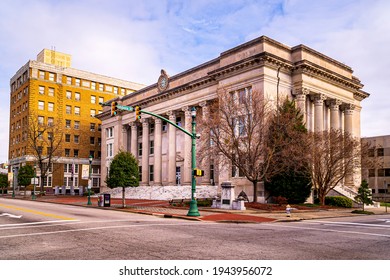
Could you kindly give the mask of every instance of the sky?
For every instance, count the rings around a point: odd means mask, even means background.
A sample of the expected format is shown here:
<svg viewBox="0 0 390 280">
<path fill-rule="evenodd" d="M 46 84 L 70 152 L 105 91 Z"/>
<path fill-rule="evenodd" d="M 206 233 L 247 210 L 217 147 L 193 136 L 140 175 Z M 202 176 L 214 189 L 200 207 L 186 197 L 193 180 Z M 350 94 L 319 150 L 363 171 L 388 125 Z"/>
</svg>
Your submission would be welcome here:
<svg viewBox="0 0 390 280">
<path fill-rule="evenodd" d="M 390 48 L 390 1 L 384 0 L 181 0 L 0 0 L 0 111 L 4 113 L 0 126 L 0 163 L 8 160 L 8 151 L 10 91 L 9 82 L 18 69 L 30 60 L 35 60 L 38 53 L 45 48 L 71 54 L 73 68 L 148 85 L 156 82 L 162 69 L 172 76 L 215 58 L 222 52 L 258 37 L 265 35 L 290 47 L 303 44 L 352 67 L 355 76 L 360 79 L 370 96 L 362 102 L 361 123 L 361 133 L 363 137 L 383 135 L 390 135 L 390 95 L 388 91 L 390 56 L 387 52 Z"/>
</svg>

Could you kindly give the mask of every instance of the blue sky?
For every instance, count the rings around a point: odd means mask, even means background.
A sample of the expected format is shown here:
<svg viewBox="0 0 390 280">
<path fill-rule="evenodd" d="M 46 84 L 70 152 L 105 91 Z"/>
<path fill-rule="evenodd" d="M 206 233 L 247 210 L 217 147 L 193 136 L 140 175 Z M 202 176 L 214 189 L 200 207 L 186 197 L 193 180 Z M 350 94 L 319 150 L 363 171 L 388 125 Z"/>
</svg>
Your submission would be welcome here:
<svg viewBox="0 0 390 280">
<path fill-rule="evenodd" d="M 390 44 L 390 1 L 384 0 L 284 0 L 192 0 L 185 1 L 169 0 L 40 0 L 0 0 L 0 109 L 4 114 L 0 126 L 0 140 L 3 144 L 0 150 L 0 162 L 6 162 L 8 155 L 9 111 L 9 81 L 16 71 L 30 59 L 35 60 L 38 53 L 44 48 L 52 49 L 72 55 L 72 66 L 79 69 L 145 84 L 155 83 L 163 67 L 170 76 L 219 56 L 221 52 L 260 36 L 265 35 L 289 46 L 304 44 L 352 67 L 355 76 L 359 77 L 371 96 L 363 101 L 362 120 L 362 136 L 390 135 L 390 96 L 388 89 L 390 58 L 388 51 Z"/>
</svg>

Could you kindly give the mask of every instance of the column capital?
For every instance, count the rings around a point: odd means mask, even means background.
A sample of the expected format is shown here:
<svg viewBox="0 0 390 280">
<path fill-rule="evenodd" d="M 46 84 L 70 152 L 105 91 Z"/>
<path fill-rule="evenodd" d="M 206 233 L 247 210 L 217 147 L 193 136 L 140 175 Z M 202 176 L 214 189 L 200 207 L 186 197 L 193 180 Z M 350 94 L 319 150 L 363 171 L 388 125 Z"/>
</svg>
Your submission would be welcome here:
<svg viewBox="0 0 390 280">
<path fill-rule="evenodd" d="M 294 88 L 294 91 L 295 95 L 299 95 L 297 96 L 301 95 L 305 96 L 310 94 L 310 90 L 308 88 L 302 87 L 296 87 L 298 88 Z"/>
<path fill-rule="evenodd" d="M 329 105 L 331 110 L 338 111 L 339 109 L 340 105 L 342 105 L 342 101 L 338 99 L 330 99 L 329 101 Z"/>
<path fill-rule="evenodd" d="M 355 110 L 355 105 L 350 103 L 346 103 L 342 104 L 342 110 L 343 110 L 345 114 L 353 114 L 354 108 Z"/>
<path fill-rule="evenodd" d="M 143 127 L 148 126 L 149 126 L 149 118 L 143 118 L 141 119 L 142 125 Z"/>
<path fill-rule="evenodd" d="M 199 103 L 199 106 L 202 107 L 208 107 L 210 104 L 210 102 L 206 100 L 207 101 L 203 101 Z"/>
<path fill-rule="evenodd" d="M 326 95 L 322 94 L 314 94 L 310 96 L 313 101 L 315 106 L 322 106 L 324 101 L 325 100 L 327 99 Z"/>
<path fill-rule="evenodd" d="M 162 122 L 162 120 L 161 119 L 156 117 L 152 117 L 153 121 L 154 119 L 155 124 L 161 124 Z"/>
<path fill-rule="evenodd" d="M 130 123 L 129 124 L 129 125 L 132 129 L 137 127 L 138 126 L 138 122 L 132 122 Z"/>
<path fill-rule="evenodd" d="M 176 119 L 176 111 L 170 110 L 172 111 L 168 111 L 167 114 L 169 118 L 170 121 L 175 121 Z"/>
</svg>

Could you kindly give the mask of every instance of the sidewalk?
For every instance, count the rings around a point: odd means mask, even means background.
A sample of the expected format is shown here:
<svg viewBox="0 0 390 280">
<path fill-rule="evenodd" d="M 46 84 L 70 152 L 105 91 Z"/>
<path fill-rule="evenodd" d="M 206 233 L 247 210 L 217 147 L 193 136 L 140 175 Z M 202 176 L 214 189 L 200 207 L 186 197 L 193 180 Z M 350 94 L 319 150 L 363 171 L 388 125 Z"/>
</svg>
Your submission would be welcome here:
<svg viewBox="0 0 390 280">
<path fill-rule="evenodd" d="M 174 207 L 170 205 L 168 201 L 152 200 L 126 199 L 126 208 L 122 208 L 122 199 L 116 198 L 111 198 L 111 203 L 110 207 L 99 207 L 97 197 L 91 197 L 92 205 L 87 205 L 88 198 L 84 196 L 54 195 L 45 195 L 47 196 L 37 197 L 37 201 L 72 205 L 97 208 L 104 210 L 113 210 L 122 211 L 159 216 L 166 218 L 177 218 L 189 220 L 208 222 L 252 223 L 271 222 L 286 222 L 313 219 L 318 219 L 338 217 L 355 216 L 360 215 L 351 213 L 355 209 L 347 208 L 337 208 L 324 210 L 320 209 L 300 210 L 292 211 L 291 216 L 287 217 L 285 211 L 269 211 L 253 209 L 248 209 L 244 211 L 217 209 L 206 207 L 198 207 L 200 215 L 199 217 L 193 217 L 187 216 L 188 208 Z M 370 207 L 365 210 L 379 214 L 387 214 L 385 207 L 376 208 Z M 31 196 L 26 196 L 18 195 L 14 199 L 22 199 L 31 200 Z M 5 198 L 12 199 L 12 195 L 0 195 L 1 198 Z M 388 211 L 390 214 L 390 207 Z"/>
</svg>

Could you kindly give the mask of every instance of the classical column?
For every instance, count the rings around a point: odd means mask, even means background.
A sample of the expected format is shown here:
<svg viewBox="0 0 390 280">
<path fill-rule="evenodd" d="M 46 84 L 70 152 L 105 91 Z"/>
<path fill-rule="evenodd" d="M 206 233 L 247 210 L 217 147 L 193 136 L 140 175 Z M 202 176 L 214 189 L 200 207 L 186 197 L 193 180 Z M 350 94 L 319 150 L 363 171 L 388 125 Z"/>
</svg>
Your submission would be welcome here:
<svg viewBox="0 0 390 280">
<path fill-rule="evenodd" d="M 355 106 L 356 105 L 350 104 L 344 104 L 344 131 L 352 136 L 353 136 L 353 117 Z"/>
<path fill-rule="evenodd" d="M 124 125 L 122 125 L 122 142 L 120 146 L 120 149 L 123 151 L 127 151 L 128 149 L 128 125 L 126 124 Z"/>
<path fill-rule="evenodd" d="M 138 155 L 138 142 L 137 127 L 137 123 L 135 122 L 133 122 L 130 124 L 131 128 L 131 152 L 134 156 L 136 159 Z"/>
<path fill-rule="evenodd" d="M 314 114 L 314 131 L 316 132 L 320 132 L 324 130 L 324 111 L 323 109 L 324 101 L 326 98 L 326 96 L 322 94 L 316 94 L 314 97 L 314 107 L 315 105 Z"/>
<path fill-rule="evenodd" d="M 304 88 L 300 88 L 295 90 L 296 92 L 295 98 L 297 106 L 302 114 L 304 123 L 306 123 L 306 102 L 306 97 L 309 93 L 310 92 L 308 89 Z"/>
<path fill-rule="evenodd" d="M 202 168 L 204 171 L 204 175 L 202 178 L 201 184 L 204 185 L 210 185 L 211 183 L 210 178 L 210 155 L 205 151 L 205 153 L 202 157 Z M 202 128 L 201 127 L 202 131 L 200 142 L 204 143 L 205 150 L 208 150 L 210 149 L 210 130 L 208 129 Z M 208 102 L 203 102 L 199 104 L 202 108 L 202 116 L 203 120 L 206 120 L 209 116 L 209 107 L 207 103 Z"/>
<path fill-rule="evenodd" d="M 176 129 L 173 125 L 169 125 L 168 134 L 168 140 L 169 144 L 168 147 L 168 184 L 171 185 L 176 185 Z M 176 114 L 173 110 L 168 112 L 169 120 L 172 122 L 176 122 Z"/>
<path fill-rule="evenodd" d="M 340 112 L 339 108 L 342 103 L 341 101 L 336 99 L 332 99 L 330 102 L 330 127 L 335 130 L 339 130 L 340 129 L 340 125 L 339 120 L 340 120 L 340 116 L 339 112 Z"/>
<path fill-rule="evenodd" d="M 343 105 L 344 113 L 344 131 L 347 135 L 348 134 L 353 137 L 353 115 L 355 107 L 355 105 L 351 104 L 345 104 Z M 354 173 L 350 172 L 346 174 L 344 184 L 345 182 L 345 185 L 353 186 L 354 184 L 354 179 L 353 174 Z"/>
<path fill-rule="evenodd" d="M 159 186 L 163 185 L 162 184 L 162 120 L 154 117 L 155 124 L 154 137 L 154 185 Z"/>
<path fill-rule="evenodd" d="M 192 178 L 191 157 L 192 142 L 190 141 L 192 140 L 188 135 L 184 135 L 184 167 L 182 172 L 183 176 L 182 185 L 191 185 Z M 185 115 L 185 124 L 184 129 L 190 132 L 192 131 L 192 123 L 191 108 L 187 106 L 182 109 L 184 111 Z"/>
<path fill-rule="evenodd" d="M 145 186 L 149 185 L 149 134 L 149 119 L 147 118 L 143 118 L 142 121 L 142 180 L 141 185 Z"/>
</svg>

